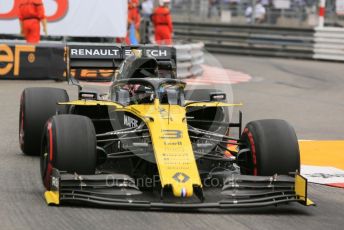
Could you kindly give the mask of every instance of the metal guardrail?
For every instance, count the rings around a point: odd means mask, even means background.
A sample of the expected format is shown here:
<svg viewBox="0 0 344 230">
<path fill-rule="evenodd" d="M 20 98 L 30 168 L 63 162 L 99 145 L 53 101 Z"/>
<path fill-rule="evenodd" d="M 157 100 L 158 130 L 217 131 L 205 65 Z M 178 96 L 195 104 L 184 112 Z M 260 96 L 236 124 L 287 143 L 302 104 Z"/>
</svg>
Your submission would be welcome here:
<svg viewBox="0 0 344 230">
<path fill-rule="evenodd" d="M 314 59 L 331 60 L 340 61 L 344 61 L 344 28 L 318 28 L 320 29 L 315 29 L 314 40 L 315 41 L 314 48 Z"/>
<path fill-rule="evenodd" d="M 173 18 L 180 21 L 189 22 L 206 22 L 220 23 L 222 22 L 234 24 L 248 24 L 248 19 L 245 14 L 248 7 L 253 7 L 257 0 L 224 0 L 212 1 L 214 4 L 209 4 L 211 1 L 207 0 L 172 0 L 172 10 Z M 259 23 L 251 22 L 257 24 L 264 23 L 264 25 L 283 26 L 310 28 L 316 25 L 318 17 L 317 11 L 318 7 L 318 1 L 312 0 L 301 1 L 299 0 L 285 0 L 284 3 L 291 3 L 284 6 L 287 8 L 281 9 L 279 4 L 274 0 L 270 0 L 268 1 L 262 1 L 264 7 L 266 11 L 265 20 Z M 336 0 L 327 0 L 326 23 L 340 23 L 344 19 L 336 17 L 335 4 Z"/>
<path fill-rule="evenodd" d="M 216 52 L 230 54 L 238 54 L 264 56 L 287 57 L 312 59 L 314 54 L 314 29 L 287 28 L 283 27 L 261 26 L 239 25 L 216 24 L 210 23 L 195 23 L 175 22 L 174 25 L 176 38 L 190 42 L 203 41 L 207 50 L 211 52 Z"/>
<path fill-rule="evenodd" d="M 192 42 L 204 41 L 207 51 L 229 54 L 251 55 L 258 56 L 265 56 L 310 59 L 340 61 L 344 61 L 344 28 L 338 28 L 330 27 L 310 29 L 264 26 L 236 25 L 205 23 L 174 22 L 176 39 Z"/>
</svg>

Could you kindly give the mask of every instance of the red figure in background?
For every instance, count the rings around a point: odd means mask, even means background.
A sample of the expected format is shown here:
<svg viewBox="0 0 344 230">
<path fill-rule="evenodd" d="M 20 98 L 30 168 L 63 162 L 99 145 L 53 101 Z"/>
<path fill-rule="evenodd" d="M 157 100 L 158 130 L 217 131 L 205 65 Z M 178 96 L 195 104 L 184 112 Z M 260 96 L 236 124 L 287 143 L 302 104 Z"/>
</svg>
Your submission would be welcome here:
<svg viewBox="0 0 344 230">
<path fill-rule="evenodd" d="M 42 23 L 43 29 L 45 34 L 47 35 L 47 25 L 44 7 L 42 0 L 22 0 L 20 4 L 19 5 L 19 13 L 18 18 L 19 16 L 21 30 L 21 34 L 25 36 L 27 42 L 30 43 L 39 43 L 40 41 L 40 23 Z"/>
<path fill-rule="evenodd" d="M 141 18 L 139 10 L 139 1 L 137 0 L 128 0 L 128 31 L 126 39 L 126 43 L 129 45 L 131 44 L 130 39 L 130 34 L 129 36 L 131 24 L 134 24 L 136 32 L 136 35 L 135 35 L 138 41 L 140 40 L 139 37 L 139 33 Z"/>
<path fill-rule="evenodd" d="M 152 19 L 155 29 L 155 37 L 156 43 L 160 45 L 164 44 L 166 45 L 170 45 L 172 44 L 172 40 L 173 28 L 172 20 L 169 8 L 170 0 L 160 0 L 160 6 L 156 8 L 153 14 Z"/>
</svg>

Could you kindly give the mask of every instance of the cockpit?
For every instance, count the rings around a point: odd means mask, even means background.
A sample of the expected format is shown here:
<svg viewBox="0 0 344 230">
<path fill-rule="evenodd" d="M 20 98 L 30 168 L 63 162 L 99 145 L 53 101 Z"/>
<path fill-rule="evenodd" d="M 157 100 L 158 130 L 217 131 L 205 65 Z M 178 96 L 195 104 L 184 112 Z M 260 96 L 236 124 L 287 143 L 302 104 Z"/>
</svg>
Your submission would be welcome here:
<svg viewBox="0 0 344 230">
<path fill-rule="evenodd" d="M 114 79 L 111 89 L 111 100 L 124 105 L 143 104 L 153 104 L 155 99 L 159 99 L 161 104 L 169 104 L 182 105 L 184 102 L 184 93 L 185 83 L 179 80 L 174 79 L 175 69 L 175 65 L 173 64 L 173 60 L 158 61 L 153 57 L 137 55 L 130 55 L 124 60 L 119 69 L 118 73 Z"/>
<path fill-rule="evenodd" d="M 153 104 L 155 99 L 159 99 L 161 104 L 180 105 L 184 105 L 184 93 L 185 83 L 177 80 L 155 79 L 129 79 L 115 82 L 112 87 L 111 100 L 119 103 L 124 105 L 143 104 Z"/>
</svg>

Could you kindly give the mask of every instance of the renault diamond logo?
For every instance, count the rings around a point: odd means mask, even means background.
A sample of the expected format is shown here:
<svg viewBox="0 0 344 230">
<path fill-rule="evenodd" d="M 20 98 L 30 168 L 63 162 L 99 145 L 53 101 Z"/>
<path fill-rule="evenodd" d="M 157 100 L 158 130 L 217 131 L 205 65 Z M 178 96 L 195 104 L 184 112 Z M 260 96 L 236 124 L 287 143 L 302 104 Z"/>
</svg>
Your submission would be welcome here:
<svg viewBox="0 0 344 230">
<path fill-rule="evenodd" d="M 184 173 L 181 173 L 180 172 L 176 173 L 173 177 L 173 179 L 179 183 L 184 183 L 186 182 L 191 178 Z"/>
</svg>

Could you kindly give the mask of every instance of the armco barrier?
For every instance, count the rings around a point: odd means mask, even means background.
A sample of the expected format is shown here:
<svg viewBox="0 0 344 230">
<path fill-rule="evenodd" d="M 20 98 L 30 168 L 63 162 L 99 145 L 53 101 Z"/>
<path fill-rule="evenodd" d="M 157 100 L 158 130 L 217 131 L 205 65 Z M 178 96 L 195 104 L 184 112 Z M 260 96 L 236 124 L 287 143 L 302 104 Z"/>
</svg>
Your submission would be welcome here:
<svg viewBox="0 0 344 230">
<path fill-rule="evenodd" d="M 64 59 L 65 55 L 65 46 L 59 42 L 48 42 L 35 46 L 26 44 L 20 41 L 0 40 L 0 79 L 14 79 L 34 80 L 47 79 L 62 80 L 66 67 L 66 63 Z"/>
<path fill-rule="evenodd" d="M 317 28 L 319 29 L 315 29 L 314 40 L 315 41 L 314 46 L 314 59 L 344 61 L 344 28 Z"/>
<path fill-rule="evenodd" d="M 10 79 L 37 80 L 44 79 L 63 80 L 67 66 L 65 58 L 66 45 L 61 42 L 43 42 L 37 46 L 25 44 L 25 41 L 0 40 L 0 79 Z M 188 44 L 176 45 L 177 53 L 177 77 L 181 79 L 201 75 L 203 72 L 201 65 L 203 62 L 203 43 L 196 43 L 194 44 Z M 75 45 L 82 45 L 85 43 L 72 43 Z M 92 74 L 100 73 L 101 71 L 96 72 L 94 70 Z M 105 45 L 119 45 L 109 43 Z M 77 75 L 83 73 L 79 71 Z"/>
<path fill-rule="evenodd" d="M 276 27 L 272 26 L 219 24 L 209 23 L 174 22 L 175 34 L 177 39 L 189 42 L 194 42 L 203 41 L 207 51 L 220 53 L 259 56 L 294 58 L 341 61 L 344 61 L 344 28 L 316 28 L 316 29 Z"/>
<path fill-rule="evenodd" d="M 312 29 L 286 28 L 281 28 L 270 26 L 231 25 L 225 24 L 177 22 L 174 22 L 175 34 L 177 39 L 192 42 L 203 41 L 207 50 L 211 52 L 215 52 L 233 54 L 249 55 L 268 56 L 306 58 L 313 58 L 314 30 Z"/>
</svg>

